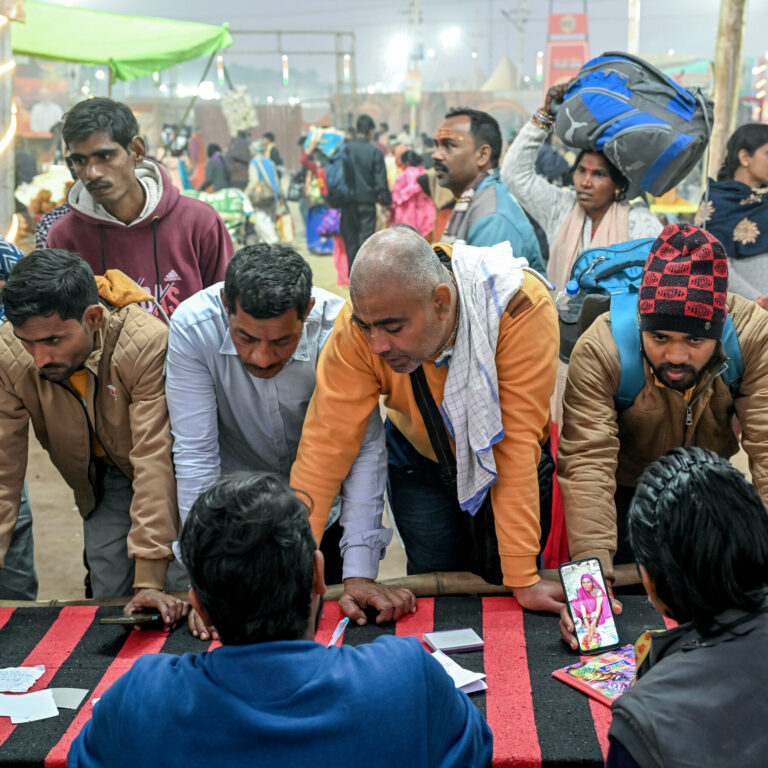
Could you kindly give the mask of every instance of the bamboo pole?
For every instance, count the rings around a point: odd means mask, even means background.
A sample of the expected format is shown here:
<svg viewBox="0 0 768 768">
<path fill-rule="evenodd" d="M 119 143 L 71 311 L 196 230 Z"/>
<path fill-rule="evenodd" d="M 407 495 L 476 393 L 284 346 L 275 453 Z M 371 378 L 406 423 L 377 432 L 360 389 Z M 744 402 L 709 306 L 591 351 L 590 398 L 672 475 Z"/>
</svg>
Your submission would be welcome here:
<svg viewBox="0 0 768 768">
<path fill-rule="evenodd" d="M 712 135 L 710 142 L 709 173 L 710 177 L 715 178 L 722 162 L 727 140 L 734 129 L 737 111 L 742 55 L 743 32 L 746 13 L 747 0 L 721 0 L 714 70 L 714 117 Z"/>
<path fill-rule="evenodd" d="M 408 588 L 418 597 L 449 595 L 474 594 L 511 595 L 513 590 L 505 586 L 490 584 L 477 575 L 467 572 L 432 572 L 382 580 L 380 583 L 393 588 Z M 0 607 L 9 606 L 27 606 L 50 607 L 69 605 L 124 605 L 130 600 L 129 596 L 99 600 L 57 600 L 20 602 L 20 601 L 0 601 Z M 640 580 L 636 566 L 630 563 L 614 565 L 614 587 L 639 584 Z M 328 585 L 325 600 L 338 600 L 343 594 L 343 584 Z M 542 570 L 538 573 L 544 578 L 556 581 L 559 579 L 557 570 Z M 175 596 L 187 600 L 189 595 L 185 592 L 173 592 Z"/>
</svg>

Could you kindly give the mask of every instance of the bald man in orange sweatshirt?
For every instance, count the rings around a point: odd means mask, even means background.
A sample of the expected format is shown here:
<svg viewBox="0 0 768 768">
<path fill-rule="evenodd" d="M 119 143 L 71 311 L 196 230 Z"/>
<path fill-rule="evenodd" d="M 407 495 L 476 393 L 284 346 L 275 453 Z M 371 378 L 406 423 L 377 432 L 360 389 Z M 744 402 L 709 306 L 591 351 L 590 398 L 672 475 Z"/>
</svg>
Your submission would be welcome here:
<svg viewBox="0 0 768 768">
<path fill-rule="evenodd" d="M 548 451 L 549 400 L 554 387 L 559 340 L 556 312 L 545 281 L 513 254 L 509 242 L 482 249 L 461 244 L 433 248 L 411 228 L 396 226 L 374 234 L 360 249 L 350 276 L 350 302 L 343 308 L 318 364 L 316 389 L 306 416 L 290 484 L 312 496 L 311 525 L 319 541 L 332 502 L 359 449 L 371 411 L 383 396 L 387 410 L 388 490 L 392 513 L 405 545 L 409 573 L 470 570 L 511 588 L 523 608 L 558 612 L 564 598 L 559 583 L 540 579 L 537 569 L 540 532 L 538 466 L 543 448 Z M 362 621 L 364 607 L 387 599 L 373 580 L 347 579 L 343 604 L 351 619 Z M 480 560 L 468 543 L 483 524 L 493 542 Z M 432 423 L 431 436 L 422 414 Z M 444 459 L 439 463 L 434 443 Z"/>
</svg>

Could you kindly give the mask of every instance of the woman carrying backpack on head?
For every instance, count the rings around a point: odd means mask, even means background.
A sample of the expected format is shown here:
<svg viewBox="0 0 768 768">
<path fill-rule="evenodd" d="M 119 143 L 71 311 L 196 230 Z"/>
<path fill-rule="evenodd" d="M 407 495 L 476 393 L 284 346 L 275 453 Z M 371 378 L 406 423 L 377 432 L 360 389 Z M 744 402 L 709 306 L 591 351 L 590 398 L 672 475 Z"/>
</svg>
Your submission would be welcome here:
<svg viewBox="0 0 768 768">
<path fill-rule="evenodd" d="M 549 182 L 535 171 L 536 158 L 555 122 L 553 111 L 559 106 L 568 87 L 568 83 L 552 86 L 547 92 L 544 104 L 521 129 L 507 153 L 502 164 L 501 176 L 518 202 L 539 224 L 546 234 L 550 250 L 547 275 L 557 291 L 565 287 L 575 258 L 586 248 L 607 245 L 644 237 L 656 237 L 662 229 L 660 221 L 644 206 L 632 206 L 624 199 L 629 183 L 601 152 L 584 150 L 580 152 L 572 168 L 573 189 L 562 188 Z"/>
</svg>

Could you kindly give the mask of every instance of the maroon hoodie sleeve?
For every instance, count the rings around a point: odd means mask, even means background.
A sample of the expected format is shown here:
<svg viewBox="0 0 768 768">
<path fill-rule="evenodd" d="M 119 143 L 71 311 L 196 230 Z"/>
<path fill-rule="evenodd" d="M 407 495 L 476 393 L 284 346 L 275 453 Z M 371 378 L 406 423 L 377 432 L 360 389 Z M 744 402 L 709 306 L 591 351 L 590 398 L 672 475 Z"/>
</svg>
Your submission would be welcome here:
<svg viewBox="0 0 768 768">
<path fill-rule="evenodd" d="M 215 211 L 211 210 L 213 214 L 211 225 L 199 239 L 198 260 L 203 288 L 224 280 L 227 265 L 234 252 L 233 244 L 226 226 L 220 216 Z"/>
</svg>

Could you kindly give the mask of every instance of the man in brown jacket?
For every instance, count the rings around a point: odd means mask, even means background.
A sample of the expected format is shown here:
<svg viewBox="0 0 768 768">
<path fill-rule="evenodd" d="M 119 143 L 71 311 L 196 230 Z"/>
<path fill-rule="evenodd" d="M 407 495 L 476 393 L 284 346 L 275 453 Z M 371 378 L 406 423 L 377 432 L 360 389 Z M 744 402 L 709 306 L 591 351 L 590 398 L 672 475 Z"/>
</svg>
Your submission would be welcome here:
<svg viewBox="0 0 768 768">
<path fill-rule="evenodd" d="M 133 593 L 126 615 L 146 607 L 159 611 L 168 625 L 179 619 L 185 609 L 182 601 L 163 593 L 178 519 L 169 422 L 165 399 L 163 373 L 167 335 L 164 324 L 131 302 L 130 290 L 139 288 L 120 273 L 112 273 L 115 283 L 99 278 L 114 304 L 128 304 L 110 312 L 100 301 L 95 278 L 88 264 L 73 253 L 46 248 L 32 253 L 14 266 L 1 294 L 8 322 L 0 328 L 0 555 L 5 556 L 18 513 L 20 494 L 26 466 L 29 421 L 52 461 L 72 489 L 84 522 L 85 551 L 94 598 L 106 598 Z M 185 588 L 183 574 L 177 574 L 175 588 Z"/>
<path fill-rule="evenodd" d="M 633 404 L 621 411 L 613 400 L 621 377 L 619 351 L 613 336 L 609 313 L 601 315 L 579 339 L 571 356 L 563 404 L 564 420 L 558 455 L 558 476 L 563 498 L 571 559 L 599 557 L 608 580 L 613 578 L 613 563 L 634 561 L 626 536 L 627 513 L 638 479 L 647 466 L 677 445 L 692 445 L 710 449 L 727 459 L 739 450 L 739 442 L 733 428 L 734 416 L 742 426 L 742 444 L 748 455 L 752 479 L 764 502 L 768 502 L 768 313 L 753 302 L 727 292 L 728 270 L 724 248 L 711 234 L 691 225 L 668 225 L 653 245 L 643 275 L 639 298 L 638 335 L 643 357 L 644 383 Z M 736 361 L 727 359 L 721 338 L 727 315 L 732 321 L 741 352 L 743 374 L 737 387 L 728 387 L 722 373 Z M 570 620 L 564 617 L 565 639 L 575 647 Z"/>
</svg>

